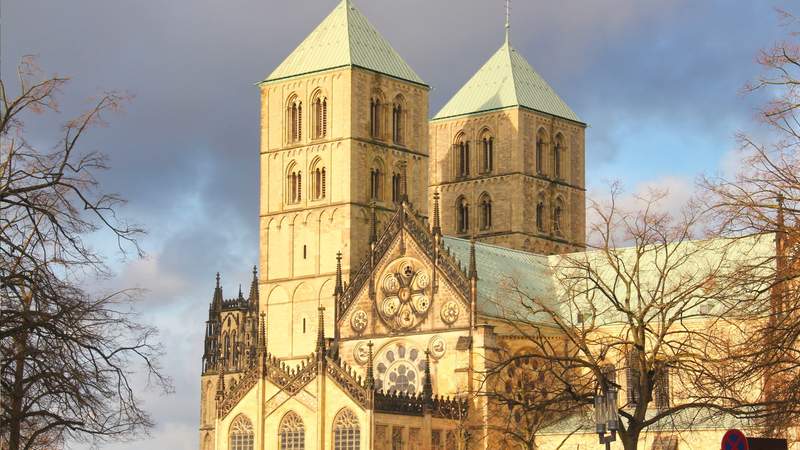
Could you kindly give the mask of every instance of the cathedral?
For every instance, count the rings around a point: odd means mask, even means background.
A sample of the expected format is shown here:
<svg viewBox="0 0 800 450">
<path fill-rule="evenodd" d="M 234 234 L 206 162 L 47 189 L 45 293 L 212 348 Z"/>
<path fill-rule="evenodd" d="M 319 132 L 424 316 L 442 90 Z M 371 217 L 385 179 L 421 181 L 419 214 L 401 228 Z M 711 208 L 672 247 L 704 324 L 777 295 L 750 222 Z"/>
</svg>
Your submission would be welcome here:
<svg viewBox="0 0 800 450">
<path fill-rule="evenodd" d="M 498 32 L 499 48 L 434 116 L 429 115 L 429 87 L 349 0 L 344 0 L 261 82 L 259 259 L 247 297 L 225 299 L 218 274 L 206 326 L 201 382 L 200 446 L 202 450 L 387 449 L 462 450 L 465 426 L 478 436 L 468 448 L 499 448 L 486 433 L 475 433 L 491 419 L 489 406 L 469 395 L 484 388 L 476 377 L 499 346 L 513 347 L 517 334 L 502 318 L 515 311 L 515 302 L 496 295 L 510 272 L 530 290 L 548 289 L 548 274 L 541 268 L 549 256 L 583 250 L 585 246 L 585 123 L 572 111 L 505 36 Z"/>
</svg>

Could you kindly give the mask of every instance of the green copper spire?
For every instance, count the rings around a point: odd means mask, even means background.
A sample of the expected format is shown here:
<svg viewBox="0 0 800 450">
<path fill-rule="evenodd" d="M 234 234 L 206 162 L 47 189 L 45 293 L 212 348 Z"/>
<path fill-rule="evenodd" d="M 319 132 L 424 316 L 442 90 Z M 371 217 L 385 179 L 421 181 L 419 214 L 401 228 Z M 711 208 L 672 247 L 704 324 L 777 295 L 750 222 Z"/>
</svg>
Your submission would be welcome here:
<svg viewBox="0 0 800 450">
<path fill-rule="evenodd" d="M 263 82 L 269 82 L 335 68 L 348 67 L 358 67 L 422 85 L 426 84 L 368 21 L 358 9 L 354 7 L 350 0 L 342 0 L 339 4 Z"/>
<path fill-rule="evenodd" d="M 518 106 L 579 122 L 582 122 L 578 117 L 539 74 L 535 71 L 520 53 L 510 45 L 509 27 L 507 22 L 505 41 L 501 47 L 445 105 L 432 119 L 437 120 Z"/>
</svg>

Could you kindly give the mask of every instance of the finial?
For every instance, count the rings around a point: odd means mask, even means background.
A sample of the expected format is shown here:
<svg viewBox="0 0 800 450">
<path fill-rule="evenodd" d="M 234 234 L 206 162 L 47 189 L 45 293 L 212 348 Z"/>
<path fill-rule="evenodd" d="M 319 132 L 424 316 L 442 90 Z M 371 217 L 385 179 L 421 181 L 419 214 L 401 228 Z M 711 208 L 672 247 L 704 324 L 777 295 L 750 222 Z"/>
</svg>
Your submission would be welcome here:
<svg viewBox="0 0 800 450">
<path fill-rule="evenodd" d="M 220 274 L 218 271 L 216 274 L 216 288 L 219 288 L 220 286 Z"/>
<path fill-rule="evenodd" d="M 368 348 L 368 358 L 366 378 L 366 388 L 373 388 L 374 386 L 373 358 L 373 342 L 369 341 L 367 344 Z"/>
<path fill-rule="evenodd" d="M 240 282 L 239 287 L 238 298 L 240 299 L 244 299 L 243 298 L 242 286 Z"/>
<path fill-rule="evenodd" d="M 324 357 L 325 346 L 324 327 L 324 314 L 325 308 L 321 305 L 318 309 L 318 325 L 317 346 L 318 358 L 323 359 Z"/>
<path fill-rule="evenodd" d="M 342 254 L 340 250 L 336 256 L 337 263 L 336 268 L 336 275 L 335 284 L 334 295 L 340 295 L 343 293 L 342 274 L 342 265 L 341 267 Z"/>
<path fill-rule="evenodd" d="M 370 210 L 371 218 L 369 243 L 373 243 L 377 241 L 377 224 L 376 209 L 376 205 L 375 201 L 370 201 Z"/>
<path fill-rule="evenodd" d="M 263 312 L 260 313 L 259 336 L 258 338 L 260 343 L 258 344 L 260 352 L 264 353 L 266 349 L 266 329 L 265 318 L 266 314 Z"/>
<path fill-rule="evenodd" d="M 435 235 L 441 235 L 440 216 L 440 210 L 439 203 L 440 195 L 437 189 L 434 193 L 433 197 L 434 201 L 433 210 L 433 226 L 432 233 Z"/>
<path fill-rule="evenodd" d="M 258 281 L 257 270 L 256 266 L 253 266 L 253 278 L 251 283 L 249 295 L 248 299 L 253 305 L 256 309 L 258 305 Z"/>
<path fill-rule="evenodd" d="M 430 351 L 426 349 L 425 352 L 425 366 L 424 375 L 425 377 L 423 387 L 423 395 L 426 400 L 430 400 L 433 396 L 432 389 L 432 381 L 430 367 Z"/>
<path fill-rule="evenodd" d="M 477 279 L 476 254 L 475 242 L 475 236 L 473 235 L 470 241 L 469 270 L 468 274 L 470 278 L 474 278 Z"/>
<path fill-rule="evenodd" d="M 405 203 L 408 202 L 408 196 L 407 173 L 407 161 L 402 161 L 401 164 L 401 203 Z"/>
</svg>

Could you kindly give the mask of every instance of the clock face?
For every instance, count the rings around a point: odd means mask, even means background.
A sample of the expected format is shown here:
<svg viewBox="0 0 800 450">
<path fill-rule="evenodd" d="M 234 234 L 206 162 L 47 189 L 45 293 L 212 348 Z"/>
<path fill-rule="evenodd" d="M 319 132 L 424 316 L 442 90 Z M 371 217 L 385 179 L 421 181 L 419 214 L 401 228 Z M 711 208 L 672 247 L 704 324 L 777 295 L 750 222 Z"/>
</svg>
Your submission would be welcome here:
<svg viewBox="0 0 800 450">
<path fill-rule="evenodd" d="M 409 258 L 402 258 L 389 265 L 380 278 L 380 294 L 377 300 L 377 309 L 384 322 L 394 330 L 408 330 L 418 325 L 424 318 L 430 308 L 430 295 L 429 290 L 431 278 L 429 272 L 416 260 Z"/>
</svg>

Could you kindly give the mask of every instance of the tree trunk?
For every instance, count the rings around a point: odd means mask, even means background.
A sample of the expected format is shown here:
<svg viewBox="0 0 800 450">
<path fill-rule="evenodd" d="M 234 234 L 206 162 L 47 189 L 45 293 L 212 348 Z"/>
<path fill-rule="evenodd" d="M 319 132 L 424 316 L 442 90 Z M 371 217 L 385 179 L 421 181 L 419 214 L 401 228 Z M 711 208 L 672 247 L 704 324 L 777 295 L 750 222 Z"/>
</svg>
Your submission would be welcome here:
<svg viewBox="0 0 800 450">
<path fill-rule="evenodd" d="M 18 450 L 22 448 L 21 441 L 23 385 L 24 369 L 25 362 L 24 355 L 25 340 L 24 335 L 21 337 L 15 337 L 16 347 L 14 378 L 11 400 L 10 429 L 9 446 L 9 450 Z"/>
</svg>

